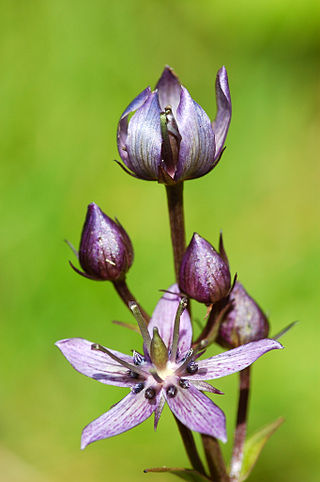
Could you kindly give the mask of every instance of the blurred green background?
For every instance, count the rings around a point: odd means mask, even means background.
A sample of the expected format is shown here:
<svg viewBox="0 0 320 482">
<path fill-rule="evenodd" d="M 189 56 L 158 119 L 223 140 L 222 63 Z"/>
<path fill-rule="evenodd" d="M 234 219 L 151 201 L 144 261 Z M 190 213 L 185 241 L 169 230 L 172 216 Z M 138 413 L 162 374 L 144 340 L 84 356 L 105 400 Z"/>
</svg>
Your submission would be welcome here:
<svg viewBox="0 0 320 482">
<path fill-rule="evenodd" d="M 151 312 L 159 296 L 158 288 L 165 288 L 174 281 L 164 188 L 158 184 L 134 180 L 117 167 L 116 124 L 123 109 L 147 84 L 154 86 L 165 64 L 172 66 L 197 102 L 213 117 L 215 113 L 214 81 L 217 70 L 224 64 L 228 70 L 234 112 L 227 141 L 227 149 L 219 166 L 208 176 L 185 184 L 187 239 L 196 231 L 216 245 L 220 228 L 223 232 L 232 269 L 270 316 L 273 334 L 295 319 L 302 322 L 283 339 L 286 350 L 265 356 L 254 367 L 249 429 L 250 433 L 281 415 L 287 420 L 266 447 L 251 477 L 251 481 L 319 481 L 319 321 L 319 198 L 320 5 L 317 0 L 220 1 L 168 0 L 157 1 L 127 0 L 1 0 L 0 5 L 0 77 L 1 241 L 1 300 L 0 479 L 6 482 L 124 481 L 175 480 L 171 475 L 143 475 L 142 468 L 156 466 L 189 466 L 168 408 L 155 435 L 151 419 L 128 433 L 89 446 L 83 453 L 79 448 L 81 428 L 119 400 L 126 390 L 101 385 L 74 372 L 54 346 L 55 340 L 78 335 L 125 352 L 140 345 L 137 335 L 110 323 L 114 318 L 131 322 L 130 315 L 107 283 L 95 283 L 79 277 L 67 266 L 72 254 L 62 240 L 66 237 L 77 246 L 88 203 L 94 201 L 108 214 L 120 218 L 135 246 L 135 261 L 127 281 L 145 308 Z M 235 374 L 215 384 L 226 393 L 216 401 L 227 414 L 229 443 L 224 449 L 228 458 L 234 425 L 238 378 Z"/>
</svg>

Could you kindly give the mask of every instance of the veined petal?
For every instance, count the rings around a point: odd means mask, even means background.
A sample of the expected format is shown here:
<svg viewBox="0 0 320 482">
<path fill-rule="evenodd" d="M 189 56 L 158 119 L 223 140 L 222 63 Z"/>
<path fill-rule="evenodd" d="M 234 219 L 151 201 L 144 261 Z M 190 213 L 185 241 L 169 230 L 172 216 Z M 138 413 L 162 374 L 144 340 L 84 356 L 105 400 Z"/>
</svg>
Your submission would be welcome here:
<svg viewBox="0 0 320 482">
<path fill-rule="evenodd" d="M 216 147 L 215 160 L 218 160 L 223 147 L 230 123 L 232 109 L 231 104 L 230 91 L 229 89 L 227 72 L 224 66 L 218 71 L 216 82 L 216 91 L 217 113 L 216 117 L 212 125 L 215 137 Z"/>
<path fill-rule="evenodd" d="M 167 106 L 171 106 L 174 116 L 180 101 L 181 85 L 178 78 L 170 67 L 166 66 L 155 88 L 158 90 L 159 101 L 161 109 L 164 110 Z"/>
<path fill-rule="evenodd" d="M 158 179 L 158 171 L 161 159 L 161 151 L 162 141 L 160 125 L 160 107 L 157 92 L 152 92 L 142 106 L 137 110 L 129 122 L 126 143 L 127 152 L 128 156 L 125 162 L 128 167 L 139 177 L 148 180 L 153 180 Z"/>
<path fill-rule="evenodd" d="M 121 365 L 104 353 L 90 349 L 93 343 L 87 340 L 80 338 L 72 338 L 59 341 L 55 343 L 65 357 L 77 371 L 87 376 L 106 384 L 123 387 L 130 387 L 136 384 L 137 380 L 129 376 L 127 368 Z M 128 363 L 132 363 L 132 357 L 113 350 L 109 350 L 115 355 Z"/>
<path fill-rule="evenodd" d="M 151 89 L 148 87 L 143 91 L 130 103 L 121 116 L 118 126 L 117 139 L 119 153 L 124 163 L 128 166 L 128 156 L 126 148 L 126 143 L 128 127 L 128 116 L 133 112 L 134 112 L 140 108 L 151 94 Z"/>
<path fill-rule="evenodd" d="M 169 293 L 166 292 L 159 301 L 152 315 L 148 328 L 151 337 L 152 336 L 154 327 L 157 327 L 160 335 L 166 346 L 170 349 L 172 343 L 175 317 L 181 297 L 171 293 L 179 293 L 179 288 L 176 283 L 168 288 Z M 185 309 L 180 318 L 179 336 L 178 347 L 178 359 L 184 356 L 190 348 L 192 340 L 192 327 L 189 314 Z"/>
<path fill-rule="evenodd" d="M 157 406 L 158 401 L 157 398 L 151 400 L 147 400 L 144 395 L 144 391 L 137 394 L 132 392 L 115 405 L 107 412 L 86 426 L 83 430 L 81 440 L 81 448 L 83 449 L 92 442 L 114 436 L 124 432 L 138 425 L 148 418 L 153 413 Z"/>
<path fill-rule="evenodd" d="M 175 177 L 176 180 L 183 179 L 183 180 L 201 176 L 207 173 L 213 166 L 215 154 L 215 139 L 210 120 L 205 112 L 191 97 L 187 89 L 181 86 L 181 92 L 180 103 L 177 110 L 176 119 L 181 139 L 177 169 Z"/>
<path fill-rule="evenodd" d="M 194 375 L 189 377 L 190 381 L 195 380 L 205 380 L 214 379 L 226 376 L 244 369 L 255 361 L 261 356 L 271 350 L 283 348 L 283 346 L 278 342 L 272 339 L 263 339 L 258 341 L 249 343 L 204 360 L 197 361 L 198 367 L 198 372 Z"/>
<path fill-rule="evenodd" d="M 224 442 L 227 441 L 225 416 L 221 409 L 214 404 L 210 399 L 196 388 L 190 384 L 189 388 L 186 389 L 178 388 L 176 396 L 171 398 L 166 395 L 168 405 L 176 417 L 186 426 L 190 429 L 195 431 L 215 437 Z"/>
</svg>

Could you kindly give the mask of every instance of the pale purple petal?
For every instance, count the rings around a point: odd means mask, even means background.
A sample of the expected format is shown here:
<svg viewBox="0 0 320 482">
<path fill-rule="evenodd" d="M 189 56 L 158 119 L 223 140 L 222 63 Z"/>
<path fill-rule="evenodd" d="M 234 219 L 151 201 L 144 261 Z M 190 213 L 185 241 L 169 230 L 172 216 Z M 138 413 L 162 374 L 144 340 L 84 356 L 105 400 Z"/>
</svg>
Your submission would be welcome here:
<svg viewBox="0 0 320 482">
<path fill-rule="evenodd" d="M 119 153 L 124 163 L 129 167 L 128 162 L 128 156 L 126 148 L 127 133 L 128 127 L 128 116 L 134 112 L 142 106 L 146 100 L 151 94 L 151 89 L 148 87 L 138 95 L 128 106 L 123 113 L 120 119 L 118 126 L 117 138 L 118 146 Z"/>
<path fill-rule="evenodd" d="M 151 400 L 147 400 L 144 395 L 144 391 L 137 394 L 132 392 L 115 405 L 107 412 L 86 426 L 83 430 L 81 440 L 81 448 L 83 449 L 92 442 L 114 436 L 124 432 L 140 424 L 148 418 L 155 410 L 158 402 L 157 398 Z"/>
<path fill-rule="evenodd" d="M 181 86 L 181 94 L 180 103 L 177 110 L 176 119 L 181 138 L 176 176 L 176 180 L 202 176 L 208 172 L 213 166 L 215 154 L 215 139 L 210 120 L 205 112 L 191 97 L 188 90 Z"/>
<path fill-rule="evenodd" d="M 158 91 L 160 107 L 163 111 L 167 106 L 171 106 L 174 114 L 175 113 L 180 101 L 181 85 L 178 78 L 170 67 L 166 66 L 156 86 L 156 88 Z"/>
<path fill-rule="evenodd" d="M 192 430 L 215 437 L 224 442 L 227 441 L 225 416 L 221 409 L 214 404 L 208 397 L 190 384 L 189 388 L 185 389 L 179 387 L 176 396 L 172 398 L 166 395 L 168 405 L 176 417 L 187 427 Z"/>
<path fill-rule="evenodd" d="M 77 371 L 87 376 L 106 384 L 123 387 L 131 387 L 137 383 L 136 379 L 129 376 L 127 368 L 121 365 L 104 353 L 90 349 L 93 343 L 87 340 L 80 338 L 63 339 L 55 343 L 65 357 Z M 132 357 L 113 350 L 108 350 L 124 361 L 132 364 Z"/>
<path fill-rule="evenodd" d="M 224 65 L 218 72 L 216 80 L 216 91 L 217 113 L 216 117 L 213 123 L 213 129 L 215 136 L 216 147 L 215 160 L 218 160 L 220 154 L 224 145 L 225 140 L 228 130 L 231 118 L 231 101 L 227 73 Z"/>
<path fill-rule="evenodd" d="M 166 346 L 170 349 L 172 341 L 175 317 L 181 297 L 170 292 L 179 293 L 179 289 L 177 283 L 168 288 L 169 293 L 165 293 L 159 301 L 152 315 L 148 328 L 151 338 L 153 334 L 153 328 L 157 327 L 160 335 Z M 183 357 L 190 348 L 192 340 L 192 327 L 189 314 L 185 309 L 181 316 L 180 321 L 178 349 L 178 357 Z"/>
<path fill-rule="evenodd" d="M 138 177 L 149 180 L 158 179 L 158 171 L 161 160 L 161 149 L 162 141 L 160 125 L 160 108 L 157 93 L 151 93 L 143 105 L 138 109 L 130 120 L 128 127 L 128 133 L 126 141 L 126 145 L 128 157 L 125 163 Z"/>
<path fill-rule="evenodd" d="M 272 339 L 265 339 L 249 343 L 204 360 L 197 361 L 198 367 L 198 372 L 195 374 L 189 377 L 190 381 L 195 380 L 206 380 L 220 378 L 242 370 L 253 363 L 255 361 L 261 356 L 271 350 L 283 348 L 281 344 Z"/>
</svg>

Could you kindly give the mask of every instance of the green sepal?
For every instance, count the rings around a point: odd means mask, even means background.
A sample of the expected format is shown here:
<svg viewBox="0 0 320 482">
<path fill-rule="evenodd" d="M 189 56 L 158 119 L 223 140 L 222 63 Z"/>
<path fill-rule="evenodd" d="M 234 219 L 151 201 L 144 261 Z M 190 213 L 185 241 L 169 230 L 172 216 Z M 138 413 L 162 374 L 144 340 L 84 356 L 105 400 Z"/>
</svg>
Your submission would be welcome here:
<svg viewBox="0 0 320 482">
<path fill-rule="evenodd" d="M 145 469 L 144 471 L 145 473 L 152 472 L 168 472 L 174 475 L 175 475 L 181 479 L 191 482 L 207 482 L 211 480 L 197 471 L 192 469 L 181 468 L 177 468 L 159 467 L 160 468 L 155 468 Z"/>
<path fill-rule="evenodd" d="M 275 421 L 261 429 L 253 435 L 245 442 L 244 451 L 244 455 L 242 467 L 240 477 L 240 482 L 244 481 L 247 479 L 256 463 L 263 448 L 266 443 L 271 436 L 285 420 L 282 416 Z"/>
</svg>

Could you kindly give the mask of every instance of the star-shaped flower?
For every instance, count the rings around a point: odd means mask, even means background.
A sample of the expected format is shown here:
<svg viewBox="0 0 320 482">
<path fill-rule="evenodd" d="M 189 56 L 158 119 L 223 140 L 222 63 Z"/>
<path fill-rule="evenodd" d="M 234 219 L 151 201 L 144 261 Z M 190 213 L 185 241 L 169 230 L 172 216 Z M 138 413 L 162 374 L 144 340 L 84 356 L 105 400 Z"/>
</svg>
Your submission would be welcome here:
<svg viewBox="0 0 320 482">
<path fill-rule="evenodd" d="M 222 393 L 205 381 L 223 377 L 239 371 L 250 365 L 262 355 L 273 349 L 282 348 L 281 344 L 272 339 L 264 339 L 244 345 L 204 360 L 198 360 L 200 354 L 191 350 L 192 336 L 192 325 L 186 308 L 186 299 L 180 299 L 178 285 L 172 285 L 158 303 L 147 328 L 136 304 L 132 303 L 131 308 L 137 319 L 144 341 L 144 355 L 134 352 L 132 357 L 80 338 L 74 338 L 58 341 L 56 344 L 67 359 L 77 371 L 103 383 L 117 386 L 130 388 L 130 393 L 104 414 L 85 427 L 82 434 L 81 448 L 85 448 L 90 443 L 122 433 L 140 424 L 154 413 L 155 417 L 155 429 L 166 401 L 174 415 L 189 429 L 215 437 L 226 442 L 226 431 L 225 414 L 203 392 Z"/>
</svg>

